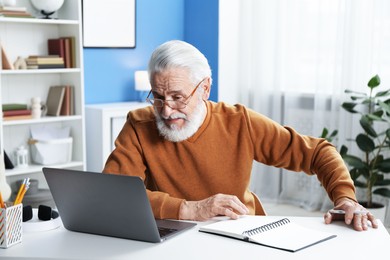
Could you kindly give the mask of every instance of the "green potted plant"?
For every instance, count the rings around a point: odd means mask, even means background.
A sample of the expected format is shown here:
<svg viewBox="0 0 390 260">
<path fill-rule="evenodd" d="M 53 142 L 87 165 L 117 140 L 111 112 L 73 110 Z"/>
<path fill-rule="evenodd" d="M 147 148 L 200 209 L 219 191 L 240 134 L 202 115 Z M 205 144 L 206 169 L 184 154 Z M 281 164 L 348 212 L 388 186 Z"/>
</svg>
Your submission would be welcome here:
<svg viewBox="0 0 390 260">
<path fill-rule="evenodd" d="M 351 100 L 347 102 L 342 103 L 342 108 L 355 116 L 360 116 L 359 120 L 361 131 L 355 138 L 349 140 L 359 148 L 356 154 L 352 154 L 346 145 L 342 145 L 340 149 L 341 156 L 349 167 L 351 177 L 356 187 L 364 188 L 365 192 L 365 201 L 359 202 L 367 208 L 376 208 L 384 206 L 373 201 L 373 193 L 385 197 L 390 198 L 390 190 L 387 185 L 390 185 L 390 180 L 385 176 L 390 173 L 390 89 L 379 91 L 380 82 L 380 78 L 377 74 L 369 80 L 367 85 L 369 94 L 353 91 L 346 89 L 345 93 L 349 94 Z M 337 136 L 337 129 L 330 134 L 325 127 L 321 136 L 331 141 Z"/>
</svg>

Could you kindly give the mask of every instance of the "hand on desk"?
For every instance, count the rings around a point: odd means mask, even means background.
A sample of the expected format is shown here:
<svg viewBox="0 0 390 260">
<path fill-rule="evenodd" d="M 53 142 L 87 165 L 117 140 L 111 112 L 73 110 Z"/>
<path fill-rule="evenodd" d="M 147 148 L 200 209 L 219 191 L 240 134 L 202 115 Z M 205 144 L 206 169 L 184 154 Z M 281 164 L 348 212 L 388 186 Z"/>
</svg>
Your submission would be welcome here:
<svg viewBox="0 0 390 260">
<path fill-rule="evenodd" d="M 184 201 L 181 206 L 180 211 L 179 218 L 185 220 L 204 221 L 216 216 L 225 216 L 229 217 L 233 219 L 237 219 L 240 215 L 244 215 L 249 213 L 248 209 L 236 196 L 232 195 L 220 194 L 215 195 L 200 201 Z"/>
<path fill-rule="evenodd" d="M 377 228 L 378 226 L 376 219 L 373 214 L 372 214 L 366 209 L 358 203 L 352 200 L 344 198 L 336 202 L 335 210 L 344 210 L 346 214 L 335 214 L 328 211 L 324 216 L 325 223 L 330 224 L 334 220 L 344 220 L 347 225 L 349 225 L 352 223 L 354 229 L 358 231 L 367 230 L 368 228 L 368 221 L 372 222 L 371 223 L 373 228 Z"/>
</svg>

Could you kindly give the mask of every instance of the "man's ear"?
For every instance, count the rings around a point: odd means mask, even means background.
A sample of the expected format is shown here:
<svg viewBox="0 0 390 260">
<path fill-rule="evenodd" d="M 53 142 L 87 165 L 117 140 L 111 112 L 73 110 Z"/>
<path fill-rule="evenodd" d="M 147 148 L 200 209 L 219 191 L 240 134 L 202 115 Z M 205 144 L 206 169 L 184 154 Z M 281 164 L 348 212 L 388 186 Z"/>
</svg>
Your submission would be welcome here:
<svg viewBox="0 0 390 260">
<path fill-rule="evenodd" d="M 203 91 L 204 89 L 203 93 L 202 98 L 204 100 L 208 100 L 210 95 L 211 87 L 211 80 L 209 76 L 204 82 L 202 85 Z"/>
</svg>

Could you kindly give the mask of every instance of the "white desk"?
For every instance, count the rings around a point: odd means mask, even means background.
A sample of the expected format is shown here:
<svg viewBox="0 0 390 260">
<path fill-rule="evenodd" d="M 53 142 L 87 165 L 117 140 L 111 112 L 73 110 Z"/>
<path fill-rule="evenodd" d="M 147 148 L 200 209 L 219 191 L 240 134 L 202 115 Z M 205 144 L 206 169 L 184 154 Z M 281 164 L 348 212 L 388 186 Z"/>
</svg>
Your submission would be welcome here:
<svg viewBox="0 0 390 260">
<path fill-rule="evenodd" d="M 289 217 L 292 221 L 311 227 L 328 231 L 337 235 L 337 237 L 318 244 L 294 253 L 279 250 L 220 236 L 199 232 L 199 225 L 190 230 L 162 243 L 157 244 L 86 234 L 68 231 L 62 227 L 54 230 L 24 234 L 22 243 L 6 249 L 0 249 L 0 259 L 160 259 L 252 259 L 256 258 L 267 259 L 308 259 L 313 260 L 328 259 L 370 259 L 374 256 L 387 256 L 390 245 L 390 235 L 381 223 L 379 228 L 363 232 L 357 232 L 346 226 L 341 222 L 325 226 L 321 217 Z"/>
</svg>

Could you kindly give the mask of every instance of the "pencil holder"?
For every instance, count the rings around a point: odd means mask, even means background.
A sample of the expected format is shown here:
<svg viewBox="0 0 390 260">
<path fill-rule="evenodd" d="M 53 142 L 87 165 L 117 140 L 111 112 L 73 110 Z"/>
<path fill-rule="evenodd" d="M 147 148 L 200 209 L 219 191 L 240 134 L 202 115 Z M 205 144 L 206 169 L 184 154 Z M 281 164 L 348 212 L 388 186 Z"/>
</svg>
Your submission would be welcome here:
<svg viewBox="0 0 390 260">
<path fill-rule="evenodd" d="M 16 205 L 5 208 L 0 208 L 0 248 L 7 248 L 18 243 L 22 242 L 22 203 Z"/>
</svg>

